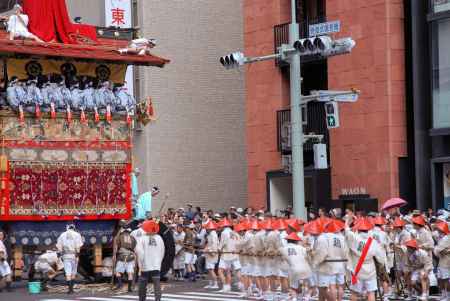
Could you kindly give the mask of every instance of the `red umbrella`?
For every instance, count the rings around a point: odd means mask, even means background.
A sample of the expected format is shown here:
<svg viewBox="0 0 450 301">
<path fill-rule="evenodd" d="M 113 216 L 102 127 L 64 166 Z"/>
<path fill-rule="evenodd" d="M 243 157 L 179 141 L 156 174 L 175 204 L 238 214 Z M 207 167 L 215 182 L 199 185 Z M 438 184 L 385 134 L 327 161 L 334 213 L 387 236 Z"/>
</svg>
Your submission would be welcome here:
<svg viewBox="0 0 450 301">
<path fill-rule="evenodd" d="M 400 198 L 391 198 L 384 203 L 382 207 L 382 210 L 387 210 L 396 207 L 401 207 L 407 204 L 408 203 L 404 200 Z"/>
</svg>

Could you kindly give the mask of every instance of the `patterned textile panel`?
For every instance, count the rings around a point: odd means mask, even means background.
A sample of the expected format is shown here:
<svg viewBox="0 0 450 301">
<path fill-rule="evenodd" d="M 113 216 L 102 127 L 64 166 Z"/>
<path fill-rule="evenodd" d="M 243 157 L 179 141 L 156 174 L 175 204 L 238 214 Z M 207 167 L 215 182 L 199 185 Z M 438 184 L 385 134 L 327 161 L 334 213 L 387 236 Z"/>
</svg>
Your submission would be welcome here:
<svg viewBox="0 0 450 301">
<path fill-rule="evenodd" d="M 10 224 L 9 235 L 10 243 L 15 245 L 30 246 L 42 245 L 49 246 L 55 244 L 60 234 L 66 230 L 67 222 L 48 222 L 44 223 L 40 222 L 15 222 Z M 116 225 L 116 221 L 76 221 L 75 226 L 82 236 L 85 245 L 90 245 L 98 243 L 106 244 L 112 242 L 112 236 Z"/>
<path fill-rule="evenodd" d="M 116 219 L 128 217 L 130 213 L 130 164 L 94 164 L 57 163 L 10 162 L 10 194 L 9 215 L 11 219 L 38 220 L 70 219 L 74 216 L 80 219 Z"/>
<path fill-rule="evenodd" d="M 107 142 L 130 141 L 131 132 L 126 120 L 126 116 L 121 116 L 121 120 L 112 120 L 112 123 L 110 124 L 104 120 L 95 123 L 91 114 L 87 114 L 89 121 L 87 125 L 82 124 L 75 113 L 70 126 L 64 117 L 54 119 L 49 119 L 45 118 L 37 119 L 32 114 L 26 118 L 23 124 L 20 123 L 17 114 L 5 111 L 1 112 L 2 122 L 0 126 L 2 136 L 5 141 L 11 140 L 22 141 L 29 144 L 34 141 L 35 143 L 43 141 L 45 142 L 90 141 L 102 142 L 103 141 Z"/>
</svg>

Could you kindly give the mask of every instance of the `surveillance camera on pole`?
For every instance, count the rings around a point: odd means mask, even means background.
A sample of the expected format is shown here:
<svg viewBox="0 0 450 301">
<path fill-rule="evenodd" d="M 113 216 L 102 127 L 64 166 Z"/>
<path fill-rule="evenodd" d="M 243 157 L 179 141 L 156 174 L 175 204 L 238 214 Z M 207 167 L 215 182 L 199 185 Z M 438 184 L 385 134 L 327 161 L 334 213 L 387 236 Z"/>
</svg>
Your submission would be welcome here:
<svg viewBox="0 0 450 301">
<path fill-rule="evenodd" d="M 245 57 L 243 53 L 241 52 L 235 52 L 228 55 L 224 56 L 220 58 L 220 63 L 227 69 L 237 68 L 240 66 L 244 65 L 245 61 Z"/>
</svg>

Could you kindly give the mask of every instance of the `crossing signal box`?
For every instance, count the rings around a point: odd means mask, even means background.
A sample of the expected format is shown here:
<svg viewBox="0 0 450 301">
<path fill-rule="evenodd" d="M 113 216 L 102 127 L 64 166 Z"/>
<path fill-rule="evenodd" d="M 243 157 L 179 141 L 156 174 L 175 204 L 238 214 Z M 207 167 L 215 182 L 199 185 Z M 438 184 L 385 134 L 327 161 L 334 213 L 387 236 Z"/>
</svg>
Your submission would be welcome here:
<svg viewBox="0 0 450 301">
<path fill-rule="evenodd" d="M 339 114 L 338 103 L 336 102 L 333 101 L 325 103 L 326 120 L 328 129 L 335 128 L 339 127 L 340 123 L 339 120 Z"/>
</svg>

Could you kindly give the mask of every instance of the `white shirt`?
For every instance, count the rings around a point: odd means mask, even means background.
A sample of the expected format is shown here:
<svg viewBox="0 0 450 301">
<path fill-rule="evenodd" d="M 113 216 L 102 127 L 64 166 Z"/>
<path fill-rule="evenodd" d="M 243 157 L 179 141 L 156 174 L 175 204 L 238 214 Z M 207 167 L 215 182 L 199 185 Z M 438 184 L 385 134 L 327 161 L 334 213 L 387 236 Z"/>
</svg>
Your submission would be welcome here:
<svg viewBox="0 0 450 301">
<path fill-rule="evenodd" d="M 57 242 L 56 246 L 59 251 L 63 254 L 62 258 L 65 259 L 75 259 L 77 254 L 79 253 L 81 248 L 83 245 L 82 239 L 81 235 L 77 232 L 71 229 L 70 229 L 61 234 L 58 239 Z"/>
<path fill-rule="evenodd" d="M 287 246 L 280 248 L 280 252 L 284 260 L 288 262 L 289 268 L 289 274 L 291 278 L 294 273 L 297 277 L 295 278 L 306 279 L 312 276 L 312 271 L 308 259 L 309 256 L 307 252 L 306 248 L 298 244 L 288 243 Z"/>
<path fill-rule="evenodd" d="M 28 16 L 24 14 L 20 14 L 21 19 L 24 21 L 22 23 L 18 18 L 19 16 L 18 16 L 14 14 L 9 17 L 7 31 L 10 32 L 15 32 L 17 35 L 30 33 L 29 32 L 27 27 L 29 22 L 29 18 Z"/>
<path fill-rule="evenodd" d="M 165 252 L 165 248 L 164 243 L 160 235 L 157 234 L 149 235 L 148 234 L 141 237 L 138 242 L 135 249 L 138 265 L 141 271 L 145 272 L 147 271 L 160 270 L 162 261 L 164 257 Z"/>
<path fill-rule="evenodd" d="M 238 240 L 240 239 L 238 234 L 237 234 L 230 229 L 230 228 L 227 227 L 222 231 L 219 244 L 219 248 L 224 254 L 220 257 L 224 259 L 222 260 L 233 260 L 238 259 L 238 255 L 237 254 L 233 254 L 231 253 L 236 252 L 236 245 Z"/>
<path fill-rule="evenodd" d="M 5 260 L 9 259 L 6 257 L 8 256 L 6 248 L 2 240 L 0 240 L 0 252 L 3 252 L 4 254 Z"/>
</svg>

